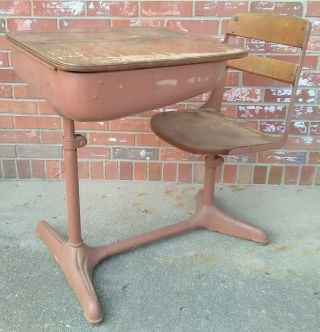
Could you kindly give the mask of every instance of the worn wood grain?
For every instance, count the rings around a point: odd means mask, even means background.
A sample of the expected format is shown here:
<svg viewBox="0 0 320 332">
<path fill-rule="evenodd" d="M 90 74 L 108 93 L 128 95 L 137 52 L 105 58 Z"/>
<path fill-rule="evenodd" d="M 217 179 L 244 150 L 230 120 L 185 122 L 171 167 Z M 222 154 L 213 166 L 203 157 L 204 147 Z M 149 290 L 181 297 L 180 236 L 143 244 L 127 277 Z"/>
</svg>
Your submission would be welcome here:
<svg viewBox="0 0 320 332">
<path fill-rule="evenodd" d="M 234 120 L 226 117 L 220 113 L 210 109 L 199 109 L 180 112 L 166 112 L 160 113 L 152 117 L 151 122 L 151 127 L 155 134 L 167 142 L 185 151 L 200 154 L 228 154 L 231 150 L 246 147 L 269 144 L 278 140 L 279 138 L 274 136 L 268 135 L 253 129 L 247 128 L 238 123 Z"/>
<path fill-rule="evenodd" d="M 226 32 L 229 35 L 239 36 L 261 40 L 302 48 L 305 38 L 307 30 L 311 28 L 311 23 L 304 19 L 292 16 L 278 15 L 272 15 L 265 13 L 241 13 L 236 15 L 231 19 Z"/>
<path fill-rule="evenodd" d="M 227 61 L 227 66 L 230 68 L 239 70 L 265 77 L 284 82 L 292 84 L 295 82 L 296 75 L 298 67 L 297 64 L 280 60 L 263 57 L 259 56 L 251 55 L 249 57 L 231 60 Z"/>
<path fill-rule="evenodd" d="M 81 31 L 45 33 L 26 33 L 20 32 L 7 34 L 7 38 L 18 46 L 56 68 L 67 71 L 82 72 L 94 72 L 132 69 L 212 62 L 231 59 L 247 55 L 246 50 L 229 46 L 209 37 L 194 36 L 175 32 L 165 29 L 160 29 L 140 27 L 132 27 L 130 28 L 114 28 L 96 31 Z"/>
</svg>

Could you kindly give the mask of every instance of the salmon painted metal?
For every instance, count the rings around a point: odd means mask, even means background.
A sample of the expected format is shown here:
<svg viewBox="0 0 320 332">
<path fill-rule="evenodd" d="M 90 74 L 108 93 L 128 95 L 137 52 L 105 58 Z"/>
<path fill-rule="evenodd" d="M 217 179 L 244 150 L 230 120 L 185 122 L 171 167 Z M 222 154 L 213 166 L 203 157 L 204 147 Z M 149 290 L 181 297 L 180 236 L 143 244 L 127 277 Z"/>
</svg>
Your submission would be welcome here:
<svg viewBox="0 0 320 332">
<path fill-rule="evenodd" d="M 211 189 L 207 184 L 197 197 L 197 210 L 191 218 L 185 221 L 99 247 L 89 247 L 82 241 L 79 189 L 77 149 L 86 145 L 86 138 L 75 133 L 74 121 L 94 121 L 115 119 L 165 106 L 216 88 L 208 101 L 219 106 L 222 96 L 227 60 L 246 56 L 247 51 L 221 44 L 210 38 L 189 36 L 161 29 L 130 28 L 88 33 L 89 32 L 40 34 L 22 33 L 8 34 L 8 38 L 12 43 L 12 60 L 17 72 L 30 86 L 33 90 L 48 101 L 63 118 L 64 137 L 63 142 L 68 219 L 68 240 L 63 239 L 46 221 L 40 221 L 37 225 L 36 232 L 46 245 L 62 269 L 69 284 L 80 303 L 87 321 L 94 324 L 103 321 L 103 312 L 92 282 L 92 274 L 96 265 L 106 258 L 168 237 L 200 227 L 264 243 L 266 239 L 263 231 L 229 217 L 212 204 L 213 196 Z M 206 177 L 213 179 L 215 166 L 221 164 L 222 158 L 207 158 L 206 164 L 211 171 Z"/>
</svg>

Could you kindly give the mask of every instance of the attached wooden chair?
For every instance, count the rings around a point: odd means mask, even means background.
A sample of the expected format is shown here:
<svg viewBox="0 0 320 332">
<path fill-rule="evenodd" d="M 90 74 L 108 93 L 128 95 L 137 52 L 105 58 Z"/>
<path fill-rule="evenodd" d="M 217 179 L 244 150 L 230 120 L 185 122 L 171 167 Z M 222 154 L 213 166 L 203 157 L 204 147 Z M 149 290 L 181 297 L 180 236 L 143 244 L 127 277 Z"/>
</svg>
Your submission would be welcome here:
<svg viewBox="0 0 320 332">
<path fill-rule="evenodd" d="M 205 155 L 204 188 L 196 195 L 197 209 L 195 213 L 189 220 L 193 227 L 202 227 L 207 229 L 264 244 L 268 242 L 267 234 L 261 229 L 230 217 L 220 210 L 214 203 L 215 168 L 223 164 L 222 155 L 245 153 L 249 153 L 279 148 L 284 144 L 288 135 L 294 110 L 294 106 L 300 73 L 310 33 L 311 25 L 308 21 L 295 17 L 255 13 L 243 13 L 234 16 L 231 20 L 226 33 L 225 42 L 230 43 L 230 37 L 240 37 L 258 40 L 295 47 L 300 49 L 299 59 L 297 63 L 293 63 L 269 58 L 262 56 L 250 55 L 244 58 L 228 61 L 227 67 L 258 75 L 266 78 L 289 83 L 292 87 L 292 94 L 288 108 L 285 129 L 282 137 L 267 135 L 257 130 L 250 129 L 219 113 L 223 94 L 223 82 L 211 95 L 207 102 L 202 108 L 178 112 L 169 112 L 159 113 L 151 118 L 151 127 L 155 134 L 168 143 L 178 148 L 188 152 Z"/>
</svg>

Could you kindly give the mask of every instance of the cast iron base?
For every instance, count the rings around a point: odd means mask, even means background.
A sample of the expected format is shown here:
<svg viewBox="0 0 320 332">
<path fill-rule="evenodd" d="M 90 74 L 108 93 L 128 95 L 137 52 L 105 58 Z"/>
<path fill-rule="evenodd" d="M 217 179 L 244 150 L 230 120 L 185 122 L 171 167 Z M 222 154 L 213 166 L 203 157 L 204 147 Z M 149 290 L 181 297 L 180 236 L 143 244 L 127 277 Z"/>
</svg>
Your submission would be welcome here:
<svg viewBox="0 0 320 332">
<path fill-rule="evenodd" d="M 209 230 L 257 242 L 261 244 L 266 244 L 268 240 L 266 233 L 261 229 L 230 217 L 223 212 L 215 205 L 204 205 L 202 202 L 202 190 L 196 196 L 197 207 L 196 211 L 188 220 L 139 235 L 110 244 L 98 247 L 89 247 L 84 244 L 80 244 L 75 246 L 66 241 L 57 233 L 53 229 L 46 221 L 40 221 L 37 226 L 36 230 L 38 235 L 46 245 L 62 269 L 69 284 L 75 293 L 84 311 L 84 315 L 88 322 L 95 324 L 102 321 L 103 315 L 99 301 L 92 283 L 92 273 L 96 265 L 107 257 L 115 255 L 171 236 L 198 228 L 205 228 Z"/>
</svg>

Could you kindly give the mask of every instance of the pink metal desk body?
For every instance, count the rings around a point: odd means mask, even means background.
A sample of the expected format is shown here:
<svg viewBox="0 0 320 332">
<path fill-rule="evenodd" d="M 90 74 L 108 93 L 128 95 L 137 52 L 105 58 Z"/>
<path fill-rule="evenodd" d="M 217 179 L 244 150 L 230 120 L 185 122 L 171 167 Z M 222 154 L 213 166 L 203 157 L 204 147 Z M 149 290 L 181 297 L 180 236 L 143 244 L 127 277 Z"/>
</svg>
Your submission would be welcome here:
<svg viewBox="0 0 320 332">
<path fill-rule="evenodd" d="M 93 270 L 97 264 L 107 257 L 202 226 L 192 222 L 192 218 L 186 221 L 100 247 L 88 247 L 83 242 L 81 234 L 77 150 L 86 144 L 86 137 L 75 134 L 74 121 L 91 121 L 110 120 L 166 106 L 216 88 L 207 102 L 207 107 L 220 106 L 226 70 L 225 62 L 230 59 L 245 56 L 247 51 L 232 48 L 218 43 L 210 39 L 210 43 L 216 46 L 215 53 L 208 54 L 205 50 L 198 49 L 196 54 L 191 52 L 186 56 L 162 55 L 161 61 L 157 55 L 141 57 L 135 62 L 129 59 L 115 66 L 109 61 L 105 70 L 90 66 L 85 70 L 81 66 L 69 68 L 60 67 L 51 61 L 18 43 L 20 34 L 8 37 L 13 43 L 12 55 L 13 63 L 18 73 L 34 90 L 48 101 L 63 118 L 64 132 L 63 142 L 65 165 L 65 176 L 67 191 L 68 219 L 68 233 L 69 237 L 67 242 L 45 221 L 40 221 L 37 226 L 37 232 L 61 267 L 70 286 L 74 291 L 82 307 L 88 322 L 97 323 L 103 319 L 103 314 L 91 280 Z M 164 41 L 173 42 L 180 36 L 165 30 L 154 32 L 153 28 L 151 34 L 155 35 L 164 33 Z M 198 39 L 194 37 L 190 37 L 195 44 Z M 150 33 L 150 28 L 146 33 L 147 38 Z M 165 50 L 165 44 L 161 46 Z"/>
</svg>

